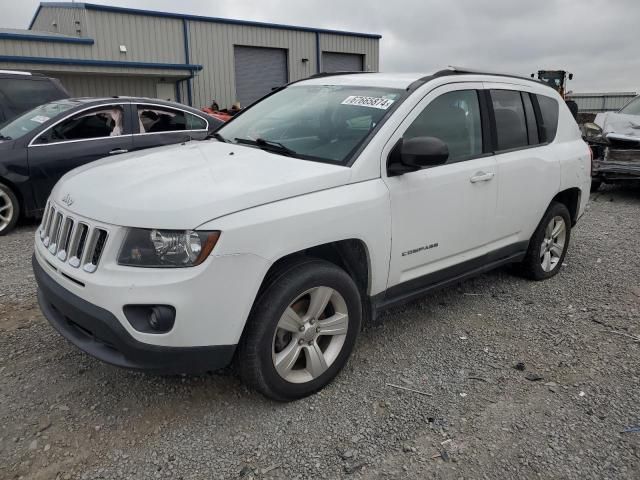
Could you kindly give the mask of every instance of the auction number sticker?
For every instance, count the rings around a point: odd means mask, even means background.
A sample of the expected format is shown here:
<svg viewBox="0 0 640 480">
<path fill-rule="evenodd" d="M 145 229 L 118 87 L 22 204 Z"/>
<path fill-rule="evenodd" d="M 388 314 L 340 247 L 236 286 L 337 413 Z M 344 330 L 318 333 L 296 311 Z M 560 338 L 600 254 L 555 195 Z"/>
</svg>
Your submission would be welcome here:
<svg viewBox="0 0 640 480">
<path fill-rule="evenodd" d="M 341 103 L 344 105 L 348 105 L 361 106 L 375 108 L 383 110 L 387 110 L 395 101 L 390 99 L 377 97 L 359 96 L 349 96 Z"/>
</svg>

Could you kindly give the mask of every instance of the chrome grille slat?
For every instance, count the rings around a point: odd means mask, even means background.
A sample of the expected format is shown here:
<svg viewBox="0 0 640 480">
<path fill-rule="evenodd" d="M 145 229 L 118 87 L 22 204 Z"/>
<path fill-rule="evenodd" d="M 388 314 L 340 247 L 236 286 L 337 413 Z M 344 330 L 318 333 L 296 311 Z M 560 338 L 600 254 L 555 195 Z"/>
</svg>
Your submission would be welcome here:
<svg viewBox="0 0 640 480">
<path fill-rule="evenodd" d="M 55 218 L 56 209 L 52 206 L 49 212 L 48 218 L 47 219 L 47 223 L 44 230 L 45 232 L 45 236 L 43 240 L 44 246 L 48 248 L 50 241 L 51 228 L 52 226 L 54 216 Z"/>
<path fill-rule="evenodd" d="M 88 221 L 76 219 L 66 214 L 63 209 L 55 207 L 50 201 L 45 209 L 39 235 L 43 245 L 51 255 L 59 261 L 66 263 L 75 268 L 81 267 L 86 272 L 93 273 L 97 270 L 108 239 L 108 231 L 103 228 L 91 225 Z"/>
<path fill-rule="evenodd" d="M 57 253 L 57 247 L 59 242 L 59 238 L 63 221 L 63 216 L 61 212 L 57 212 L 54 218 L 50 238 L 50 244 L 48 248 L 50 253 L 54 255 Z"/>
</svg>

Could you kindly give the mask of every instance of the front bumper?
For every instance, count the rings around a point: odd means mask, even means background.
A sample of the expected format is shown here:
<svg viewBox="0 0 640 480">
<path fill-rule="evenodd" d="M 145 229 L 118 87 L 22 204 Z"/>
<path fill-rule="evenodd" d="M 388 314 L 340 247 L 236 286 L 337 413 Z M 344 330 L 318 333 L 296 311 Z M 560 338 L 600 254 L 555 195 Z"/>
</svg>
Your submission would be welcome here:
<svg viewBox="0 0 640 480">
<path fill-rule="evenodd" d="M 609 181 L 640 180 L 640 149 L 636 148 L 616 148 L 608 146 L 606 147 L 599 146 L 599 149 L 594 149 L 594 156 L 592 176 L 597 179 L 605 181 Z"/>
<path fill-rule="evenodd" d="M 133 338 L 112 313 L 79 297 L 62 287 L 48 275 L 34 256 L 32 260 L 33 268 L 38 287 L 38 299 L 42 312 L 54 328 L 69 341 L 85 352 L 103 361 L 120 367 L 145 370 L 166 374 L 185 373 L 196 373 L 216 370 L 227 366 L 231 361 L 237 345 L 200 346 L 196 347 L 169 347 L 143 343 Z"/>
</svg>

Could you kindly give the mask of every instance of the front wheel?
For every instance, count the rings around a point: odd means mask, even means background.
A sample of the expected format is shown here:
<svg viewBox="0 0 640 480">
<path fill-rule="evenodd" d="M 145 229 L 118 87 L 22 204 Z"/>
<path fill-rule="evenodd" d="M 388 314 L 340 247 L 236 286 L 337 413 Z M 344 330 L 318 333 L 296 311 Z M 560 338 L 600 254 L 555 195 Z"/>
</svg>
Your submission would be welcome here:
<svg viewBox="0 0 640 480">
<path fill-rule="evenodd" d="M 544 216 L 530 240 L 529 246 L 526 256 L 521 265 L 521 271 L 525 276 L 534 280 L 544 280 L 557 274 L 562 266 L 569 244 L 571 229 L 571 220 L 569 212 L 565 205 L 554 201 L 549 207 Z"/>
<path fill-rule="evenodd" d="M 11 189 L 0 183 L 0 236 L 7 235 L 15 226 L 19 217 L 20 209 L 18 201 Z"/>
<path fill-rule="evenodd" d="M 291 401 L 314 393 L 330 383 L 346 363 L 352 351 L 360 328 L 362 315 L 360 295 L 357 286 L 345 271 L 328 262 L 312 259 L 302 259 L 287 266 L 284 270 L 273 276 L 254 306 L 239 347 L 237 359 L 240 375 L 243 381 L 268 397 L 280 401 Z"/>
</svg>

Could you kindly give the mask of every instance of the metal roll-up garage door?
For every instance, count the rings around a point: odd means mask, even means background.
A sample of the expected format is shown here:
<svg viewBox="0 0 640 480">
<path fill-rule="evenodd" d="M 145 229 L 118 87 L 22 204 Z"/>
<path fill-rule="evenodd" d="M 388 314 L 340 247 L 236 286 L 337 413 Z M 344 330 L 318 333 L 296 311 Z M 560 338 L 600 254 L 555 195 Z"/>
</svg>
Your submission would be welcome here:
<svg viewBox="0 0 640 480">
<path fill-rule="evenodd" d="M 363 71 L 363 55 L 357 54 L 338 53 L 332 52 L 322 52 L 322 71 L 325 72 L 354 71 Z"/>
<path fill-rule="evenodd" d="M 234 46 L 236 89 L 236 98 L 244 108 L 270 92 L 275 88 L 285 85 L 288 81 L 287 58 L 287 51 L 283 49 L 252 47 Z"/>
</svg>

